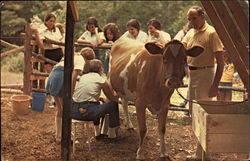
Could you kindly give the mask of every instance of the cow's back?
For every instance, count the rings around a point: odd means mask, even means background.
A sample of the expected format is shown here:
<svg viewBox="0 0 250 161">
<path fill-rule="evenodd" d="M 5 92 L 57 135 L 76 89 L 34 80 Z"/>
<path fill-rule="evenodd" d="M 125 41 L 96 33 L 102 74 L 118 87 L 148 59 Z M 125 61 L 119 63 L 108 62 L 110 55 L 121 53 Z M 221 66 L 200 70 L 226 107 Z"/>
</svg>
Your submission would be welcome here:
<svg viewBox="0 0 250 161">
<path fill-rule="evenodd" d="M 144 44 L 130 39 L 122 39 L 117 41 L 116 42 L 111 49 L 110 62 L 110 74 L 109 72 L 110 80 L 111 84 L 115 91 L 117 91 L 120 95 L 125 96 L 125 92 L 126 93 L 126 97 L 133 97 L 133 92 L 136 88 L 137 76 L 136 78 L 137 72 L 138 72 L 136 67 L 134 66 L 138 65 L 138 59 L 143 53 L 141 52 L 145 52 Z M 129 72 L 130 74 L 127 73 Z"/>
</svg>

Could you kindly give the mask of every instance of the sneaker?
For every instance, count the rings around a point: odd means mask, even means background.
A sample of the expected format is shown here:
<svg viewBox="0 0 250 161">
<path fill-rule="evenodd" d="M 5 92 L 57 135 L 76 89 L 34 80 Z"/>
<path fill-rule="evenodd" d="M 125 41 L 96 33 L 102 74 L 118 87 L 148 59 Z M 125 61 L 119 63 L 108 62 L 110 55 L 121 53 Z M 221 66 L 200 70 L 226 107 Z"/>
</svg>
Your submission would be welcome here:
<svg viewBox="0 0 250 161">
<path fill-rule="evenodd" d="M 49 108 L 55 108 L 55 102 L 49 102 L 48 105 Z"/>
</svg>

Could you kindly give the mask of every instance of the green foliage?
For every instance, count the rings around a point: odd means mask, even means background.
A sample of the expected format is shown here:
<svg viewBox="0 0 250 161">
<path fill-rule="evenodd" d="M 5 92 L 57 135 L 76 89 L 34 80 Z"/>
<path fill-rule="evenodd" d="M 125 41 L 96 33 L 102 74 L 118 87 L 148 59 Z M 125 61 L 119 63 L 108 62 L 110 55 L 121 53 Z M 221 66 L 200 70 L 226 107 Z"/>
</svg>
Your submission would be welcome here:
<svg viewBox="0 0 250 161">
<path fill-rule="evenodd" d="M 18 53 L 11 55 L 1 58 L 1 66 L 2 70 L 6 70 L 12 72 L 17 72 L 15 73 L 22 72 L 23 72 L 24 63 L 23 59 L 24 61 L 24 54 L 25 53 L 21 52 L 19 53 Z"/>
<path fill-rule="evenodd" d="M 162 30 L 167 32 L 171 35 L 172 39 L 175 35 L 185 24 L 187 22 L 186 17 L 187 10 L 192 6 L 196 5 L 200 6 L 201 5 L 199 1 L 76 1 L 77 8 L 79 15 L 80 20 L 75 24 L 75 28 L 74 39 L 78 39 L 81 34 L 85 31 L 85 22 L 88 16 L 92 16 L 96 17 L 101 28 L 106 24 L 110 22 L 116 23 L 119 27 L 122 35 L 127 29 L 126 26 L 127 21 L 132 18 L 135 18 L 139 20 L 141 24 L 141 29 L 147 33 L 147 22 L 152 18 L 156 18 L 160 20 L 162 25 Z M 4 5 L 1 9 L 1 37 L 9 37 L 14 36 L 19 37 L 19 33 L 24 31 L 24 27 L 27 22 L 35 15 L 36 15 L 43 20 L 45 16 L 49 13 L 55 13 L 57 17 L 57 22 L 64 23 L 65 25 L 66 17 L 66 1 L 3 1 Z M 241 1 L 241 4 L 248 17 L 249 10 L 247 1 Z M 9 42 L 19 45 L 22 45 L 23 42 L 15 43 L 16 39 L 3 39 Z M 10 59 L 17 59 L 18 60 L 14 60 L 17 64 L 19 59 L 14 57 Z M 207 18 L 208 22 L 211 24 L 210 20 Z"/>
<path fill-rule="evenodd" d="M 16 36 L 21 32 L 23 32 L 25 24 L 34 16 L 32 15 L 37 15 L 43 19 L 43 17 L 47 14 L 51 12 L 59 9 L 62 8 L 58 1 L 3 1 L 4 5 L 1 9 L 1 36 L 5 37 Z"/>
</svg>

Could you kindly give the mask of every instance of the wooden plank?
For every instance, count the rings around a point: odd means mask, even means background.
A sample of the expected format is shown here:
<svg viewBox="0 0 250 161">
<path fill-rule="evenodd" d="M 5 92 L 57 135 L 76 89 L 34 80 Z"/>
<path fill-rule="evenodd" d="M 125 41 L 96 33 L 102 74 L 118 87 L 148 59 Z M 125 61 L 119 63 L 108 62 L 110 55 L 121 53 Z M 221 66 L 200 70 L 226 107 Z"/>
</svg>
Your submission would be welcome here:
<svg viewBox="0 0 250 161">
<path fill-rule="evenodd" d="M 204 150 L 207 148 L 206 145 L 207 140 L 206 131 L 207 127 L 206 122 L 206 115 L 207 115 L 203 108 L 196 104 L 194 104 L 192 110 L 192 128 L 197 139 L 201 145 Z"/>
<path fill-rule="evenodd" d="M 75 1 L 70 1 L 70 3 L 69 3 L 71 7 L 71 9 L 73 16 L 75 22 L 79 21 L 79 15 L 76 5 L 77 2 Z"/>
<path fill-rule="evenodd" d="M 218 14 L 221 20 L 225 26 L 237 50 L 238 51 L 241 58 L 246 67 L 249 67 L 249 55 L 248 50 L 245 43 L 244 42 L 242 37 L 240 33 L 241 33 L 237 26 L 234 22 L 232 18 L 229 14 L 226 8 L 226 7 L 222 1 L 210 1 L 210 2 L 213 6 Z"/>
<path fill-rule="evenodd" d="M 74 49 L 74 30 L 75 22 L 73 18 L 73 14 L 70 6 L 70 2 L 68 1 L 67 1 L 66 22 L 66 29 L 65 48 L 64 77 L 64 84 L 63 101 L 62 122 L 62 131 L 61 152 L 61 160 L 68 160 L 70 159 L 71 137 L 71 115 L 68 115 L 71 113 L 72 97 L 72 77 Z"/>
<path fill-rule="evenodd" d="M 205 149 L 206 152 L 210 152 L 233 153 L 249 153 L 249 144 L 250 140 L 249 134 L 208 134 L 207 137 L 208 137 L 207 142 L 207 149 Z"/>
<path fill-rule="evenodd" d="M 20 46 L 22 47 L 15 48 L 2 53 L 1 52 L 1 57 L 7 56 L 13 54 L 17 52 L 22 51 L 24 50 L 24 46 Z"/>
<path fill-rule="evenodd" d="M 238 25 L 241 31 L 242 32 L 245 39 L 245 44 L 249 44 L 249 24 L 248 19 L 246 15 L 243 10 L 238 1 L 229 1 L 227 0 L 225 1 L 232 14 L 234 17 L 234 18 Z"/>
<path fill-rule="evenodd" d="M 1 89 L 1 95 L 2 93 L 11 94 L 23 94 L 23 91 L 15 89 Z"/>
<path fill-rule="evenodd" d="M 36 57 L 32 56 L 31 59 L 31 61 L 32 63 L 37 62 L 44 63 L 44 60 L 38 59 Z"/>
<path fill-rule="evenodd" d="M 33 56 L 38 59 L 43 60 L 46 62 L 48 62 L 54 65 L 58 63 L 59 62 L 54 61 L 50 59 L 46 58 L 40 54 L 35 54 L 37 53 L 32 52 L 32 56 Z"/>
<path fill-rule="evenodd" d="M 39 72 L 35 70 L 33 72 L 32 70 L 32 75 L 39 76 L 48 77 L 49 75 L 49 73 L 41 72 Z"/>
<path fill-rule="evenodd" d="M 31 75 L 30 78 L 30 80 L 46 80 L 48 78 L 44 76 Z"/>
<path fill-rule="evenodd" d="M 12 49 L 16 48 L 20 47 L 19 46 L 12 44 L 3 40 L 0 40 L 0 45 L 4 46 L 4 47 Z"/>
<path fill-rule="evenodd" d="M 233 41 L 229 35 L 223 23 L 218 16 L 215 9 L 214 8 L 211 4 L 210 1 L 200 1 L 202 4 L 213 24 L 217 32 L 225 47 L 228 52 L 231 59 L 243 82 L 246 88 L 249 90 L 249 74 L 248 67 L 245 66 L 240 56 L 239 51 L 237 51 L 234 45 Z"/>
<path fill-rule="evenodd" d="M 32 55 L 32 48 L 30 44 L 31 36 L 30 24 L 28 23 L 26 26 L 26 32 L 25 43 L 24 48 L 25 46 L 24 59 L 24 69 L 23 86 L 24 84 L 23 90 L 24 94 L 30 95 L 32 86 L 32 82 L 30 81 L 30 77 L 32 69 L 32 64 L 30 60 Z"/>
<path fill-rule="evenodd" d="M 250 120 L 249 114 L 209 114 L 206 116 L 207 124 L 207 133 L 210 134 L 249 134 L 250 137 L 250 131 L 249 118 Z"/>
<path fill-rule="evenodd" d="M 23 85 L 21 84 L 1 84 L 0 88 L 8 88 L 15 89 L 19 89 L 23 88 Z"/>
</svg>

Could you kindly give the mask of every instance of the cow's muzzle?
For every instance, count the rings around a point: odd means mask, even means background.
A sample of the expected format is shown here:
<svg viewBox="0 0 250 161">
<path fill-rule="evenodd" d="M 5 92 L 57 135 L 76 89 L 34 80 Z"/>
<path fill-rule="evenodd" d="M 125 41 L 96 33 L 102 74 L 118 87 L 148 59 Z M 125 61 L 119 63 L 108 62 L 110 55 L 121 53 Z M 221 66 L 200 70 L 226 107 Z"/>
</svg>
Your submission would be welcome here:
<svg viewBox="0 0 250 161">
<path fill-rule="evenodd" d="M 183 83 L 181 79 L 175 76 L 171 76 L 167 78 L 166 77 L 165 86 L 168 88 L 175 89 L 176 88 L 180 88 L 178 87 L 182 86 Z"/>
</svg>

